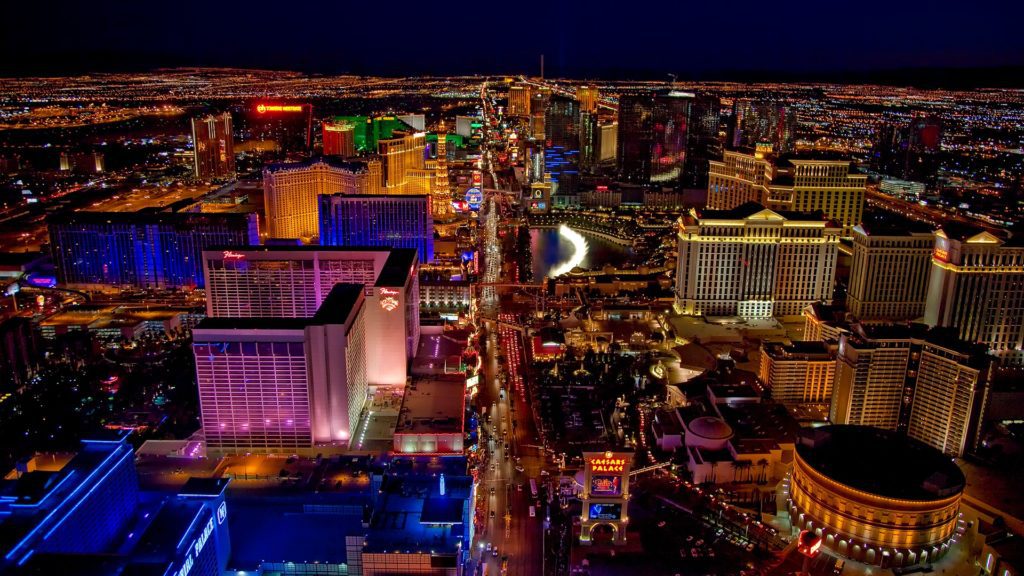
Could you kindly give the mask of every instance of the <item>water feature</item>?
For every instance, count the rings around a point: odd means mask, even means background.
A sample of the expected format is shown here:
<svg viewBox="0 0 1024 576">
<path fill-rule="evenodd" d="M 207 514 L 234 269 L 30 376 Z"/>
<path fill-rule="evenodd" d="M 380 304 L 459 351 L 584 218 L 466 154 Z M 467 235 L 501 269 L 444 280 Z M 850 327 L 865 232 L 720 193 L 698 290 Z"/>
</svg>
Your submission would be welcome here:
<svg viewBox="0 0 1024 576">
<path fill-rule="evenodd" d="M 535 280 L 540 280 L 555 273 L 568 271 L 569 264 L 575 264 L 582 268 L 593 269 L 609 264 L 618 266 L 628 261 L 632 253 L 631 249 L 592 235 L 583 230 L 573 229 L 563 232 L 556 228 L 534 228 L 529 231 L 531 235 L 532 267 Z"/>
</svg>

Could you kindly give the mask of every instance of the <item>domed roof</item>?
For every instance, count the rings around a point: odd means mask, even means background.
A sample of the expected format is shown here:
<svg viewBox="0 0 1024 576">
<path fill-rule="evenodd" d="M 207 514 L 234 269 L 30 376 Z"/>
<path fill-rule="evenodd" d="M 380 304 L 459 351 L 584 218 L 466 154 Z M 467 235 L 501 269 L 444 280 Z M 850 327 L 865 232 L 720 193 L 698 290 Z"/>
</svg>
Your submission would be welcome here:
<svg viewBox="0 0 1024 576">
<path fill-rule="evenodd" d="M 691 421 L 688 426 L 688 431 L 694 434 L 707 439 L 727 439 L 733 437 L 733 431 L 730 425 L 719 418 L 711 416 L 702 416 Z"/>
</svg>

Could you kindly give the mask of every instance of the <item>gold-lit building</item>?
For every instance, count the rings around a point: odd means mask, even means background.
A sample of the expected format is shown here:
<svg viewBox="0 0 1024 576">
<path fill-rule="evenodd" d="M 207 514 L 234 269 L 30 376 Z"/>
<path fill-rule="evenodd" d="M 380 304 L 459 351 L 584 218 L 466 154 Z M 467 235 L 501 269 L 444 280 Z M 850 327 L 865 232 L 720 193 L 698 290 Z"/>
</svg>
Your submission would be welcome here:
<svg viewBox="0 0 1024 576">
<path fill-rule="evenodd" d="M 775 316 L 798 316 L 809 304 L 831 299 L 837 256 L 840 229 L 818 213 L 776 212 L 755 203 L 748 203 L 731 210 L 705 210 L 700 213 L 690 212 L 679 219 L 677 235 L 678 249 L 675 307 L 681 314 L 713 316 L 740 316 L 746 318 L 765 318 Z"/>
<path fill-rule="evenodd" d="M 406 133 L 395 131 L 392 138 L 378 140 L 378 153 L 382 160 L 383 166 L 383 194 L 407 194 L 406 185 L 409 180 L 409 170 L 425 169 L 425 157 L 426 143 L 425 134 L 420 132 L 412 133 Z M 429 187 L 425 193 L 430 193 Z"/>
<path fill-rule="evenodd" d="M 508 104 L 507 115 L 514 116 L 528 117 L 530 114 L 531 87 L 526 84 L 512 84 L 509 89 Z"/>
<path fill-rule="evenodd" d="M 710 161 L 707 207 L 715 209 L 730 209 L 747 202 L 756 202 L 774 210 L 789 210 L 803 212 L 819 210 L 842 225 L 844 236 L 850 236 L 853 227 L 861 222 L 866 188 L 866 175 L 854 173 L 850 161 L 775 157 L 768 148 L 749 152 L 725 151 L 722 161 Z"/>
<path fill-rule="evenodd" d="M 886 568 L 928 563 L 942 557 L 948 550 L 957 527 L 961 497 L 966 481 L 962 472 L 948 457 L 920 442 L 895 433 L 869 427 L 833 425 L 804 430 L 796 447 L 792 473 L 788 482 L 787 506 L 793 529 L 810 531 L 821 537 L 823 545 L 836 554 L 861 562 Z"/>
<path fill-rule="evenodd" d="M 779 343 L 764 343 L 761 350 L 759 372 L 759 378 L 766 389 L 770 391 L 773 400 L 783 404 L 830 403 L 833 383 L 835 376 L 836 362 L 835 348 L 820 341 L 798 341 L 788 345 Z"/>
<path fill-rule="evenodd" d="M 581 496 L 582 502 L 580 544 L 589 545 L 595 542 L 602 543 L 605 539 L 612 544 L 621 545 L 626 543 L 626 533 L 628 524 L 629 476 L 634 456 L 633 452 L 608 452 L 586 452 L 582 454 L 584 462 L 584 481 Z"/>
<path fill-rule="evenodd" d="M 576 98 L 580 105 L 580 112 L 590 112 L 592 113 L 597 111 L 599 99 L 599 89 L 595 86 L 589 86 L 583 85 L 576 88 Z"/>
<path fill-rule="evenodd" d="M 265 168 L 263 174 L 264 197 L 268 236 L 272 238 L 291 238 L 308 239 L 319 234 L 318 197 L 325 194 L 380 194 L 381 161 L 373 157 L 354 161 L 344 161 L 321 158 L 305 162 L 273 164 Z"/>
<path fill-rule="evenodd" d="M 1018 237 L 1006 240 L 984 230 L 948 222 L 935 233 L 935 243 L 931 258 L 931 272 L 925 310 L 925 321 L 928 325 L 955 327 L 960 338 L 967 341 L 983 343 L 1005 360 L 1024 361 L 1024 242 Z"/>
</svg>

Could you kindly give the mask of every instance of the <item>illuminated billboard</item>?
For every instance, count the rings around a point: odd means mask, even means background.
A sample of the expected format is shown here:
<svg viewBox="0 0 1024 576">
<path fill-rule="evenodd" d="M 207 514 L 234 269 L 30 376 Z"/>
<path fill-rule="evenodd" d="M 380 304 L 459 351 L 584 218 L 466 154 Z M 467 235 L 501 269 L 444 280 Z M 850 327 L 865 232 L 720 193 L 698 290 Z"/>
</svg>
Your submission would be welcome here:
<svg viewBox="0 0 1024 576">
<path fill-rule="evenodd" d="M 591 480 L 590 494 L 593 496 L 620 496 L 622 493 L 622 480 L 621 476 L 600 475 L 592 475 Z"/>
<path fill-rule="evenodd" d="M 613 504 L 603 503 L 591 503 L 589 509 L 589 517 L 593 520 L 620 520 L 621 514 L 622 504 L 618 503 Z"/>
<path fill-rule="evenodd" d="M 294 113 L 303 111 L 303 105 L 284 105 L 260 103 L 256 107 L 257 113 L 261 114 L 277 112 L 289 112 Z"/>
<path fill-rule="evenodd" d="M 465 200 L 471 210 L 479 210 L 483 200 L 483 194 L 479 188 L 474 187 L 468 189 L 465 194 Z"/>
</svg>

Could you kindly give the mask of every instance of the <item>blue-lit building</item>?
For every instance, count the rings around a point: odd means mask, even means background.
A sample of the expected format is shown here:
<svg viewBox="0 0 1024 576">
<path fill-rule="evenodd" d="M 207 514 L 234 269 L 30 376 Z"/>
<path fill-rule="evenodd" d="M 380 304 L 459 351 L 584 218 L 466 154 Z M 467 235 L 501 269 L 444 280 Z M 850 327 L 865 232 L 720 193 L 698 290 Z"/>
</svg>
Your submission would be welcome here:
<svg viewBox="0 0 1024 576">
<path fill-rule="evenodd" d="M 562 207 L 576 205 L 578 196 L 580 179 L 579 170 L 579 150 L 560 146 L 548 146 L 543 153 L 544 171 L 552 185 L 552 202 L 555 206 Z"/>
<path fill-rule="evenodd" d="M 80 286 L 131 286 L 139 288 L 172 289 L 186 287 L 203 288 L 202 251 L 212 246 L 247 246 L 259 244 L 257 216 L 253 213 L 150 212 L 75 212 L 52 216 L 48 221 L 51 250 L 58 279 L 61 283 Z"/>
<path fill-rule="evenodd" d="M 430 195 L 386 195 L 332 194 L 319 196 L 320 244 L 326 246 L 361 246 L 417 249 L 420 262 L 428 263 L 434 260 L 434 235 Z"/>
<path fill-rule="evenodd" d="M 68 461 L 38 457 L 19 467 L 16 478 L 0 482 L 0 574 L 28 575 L 193 576 L 218 576 L 226 567 L 230 549 L 224 494 L 228 481 L 223 479 L 191 479 L 179 494 L 156 494 L 140 492 L 133 452 L 125 434 L 117 434 L 107 439 L 83 441 L 81 450 Z"/>
</svg>

